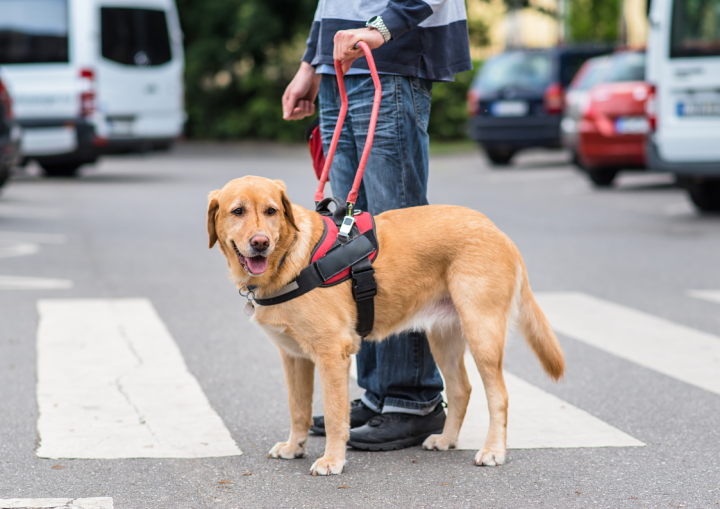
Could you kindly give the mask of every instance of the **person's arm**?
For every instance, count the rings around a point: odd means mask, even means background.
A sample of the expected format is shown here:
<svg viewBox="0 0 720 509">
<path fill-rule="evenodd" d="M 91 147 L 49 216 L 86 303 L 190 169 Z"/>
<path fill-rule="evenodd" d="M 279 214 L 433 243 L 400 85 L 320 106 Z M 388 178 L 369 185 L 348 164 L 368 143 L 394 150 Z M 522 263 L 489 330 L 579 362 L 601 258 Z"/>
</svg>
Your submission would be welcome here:
<svg viewBox="0 0 720 509">
<path fill-rule="evenodd" d="M 384 11 L 379 15 L 390 33 L 390 40 L 396 40 L 432 15 L 435 10 L 447 0 L 391 0 Z M 362 49 L 356 48 L 357 41 L 364 40 L 372 50 L 387 42 L 378 29 L 368 28 L 345 30 L 337 32 L 334 39 L 334 59 L 343 61 L 343 72 L 347 72 L 353 61 L 363 55 Z"/>
<path fill-rule="evenodd" d="M 283 115 L 284 120 L 299 120 L 315 113 L 315 100 L 318 93 L 321 76 L 316 74 L 311 64 L 316 54 L 319 35 L 320 25 L 319 21 L 314 21 L 307 41 L 306 48 L 300 67 L 295 76 L 284 92 L 282 99 Z"/>
<path fill-rule="evenodd" d="M 390 0 L 385 10 L 380 14 L 384 23 L 390 32 L 393 40 L 396 40 L 409 31 L 415 28 L 426 19 L 431 16 L 436 9 L 448 0 Z"/>
<path fill-rule="evenodd" d="M 286 120 L 299 120 L 315 113 L 315 100 L 318 94 L 321 75 L 316 74 L 315 69 L 308 62 L 303 61 L 298 71 L 293 79 L 286 89 L 282 97 L 283 117 Z"/>
</svg>

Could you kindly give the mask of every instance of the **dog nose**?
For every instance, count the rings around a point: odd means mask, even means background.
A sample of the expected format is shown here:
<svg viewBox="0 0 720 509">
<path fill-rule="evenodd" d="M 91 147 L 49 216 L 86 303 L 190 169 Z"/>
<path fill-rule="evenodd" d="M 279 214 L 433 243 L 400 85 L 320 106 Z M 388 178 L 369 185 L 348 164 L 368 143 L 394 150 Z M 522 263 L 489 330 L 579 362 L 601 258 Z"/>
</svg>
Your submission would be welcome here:
<svg viewBox="0 0 720 509">
<path fill-rule="evenodd" d="M 267 236 L 261 235 L 256 235 L 251 238 L 250 243 L 253 249 L 257 251 L 263 251 L 267 249 L 269 245 L 269 240 Z"/>
</svg>

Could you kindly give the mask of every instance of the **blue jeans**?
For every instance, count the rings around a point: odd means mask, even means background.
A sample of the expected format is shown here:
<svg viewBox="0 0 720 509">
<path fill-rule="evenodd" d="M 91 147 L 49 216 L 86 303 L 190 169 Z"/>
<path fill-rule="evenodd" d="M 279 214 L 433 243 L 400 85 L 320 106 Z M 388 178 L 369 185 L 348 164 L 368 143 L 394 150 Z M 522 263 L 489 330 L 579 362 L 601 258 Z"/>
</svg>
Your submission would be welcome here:
<svg viewBox="0 0 720 509">
<path fill-rule="evenodd" d="M 356 209 L 366 210 L 375 216 L 387 210 L 428 204 L 427 197 L 429 142 L 427 131 L 431 102 L 432 82 L 423 79 L 381 74 L 382 96 L 375 136 L 356 204 Z M 361 400 L 371 409 L 382 413 L 397 412 L 426 415 L 442 400 L 443 381 L 432 356 L 425 332 L 405 332 L 387 338 L 381 342 L 363 341 L 357 357 L 359 386 L 366 391 Z M 330 172 L 330 178 L 333 194 L 345 200 L 351 189 L 365 143 L 373 101 L 374 86 L 370 75 L 352 75 L 345 78 L 349 107 Z M 323 75 L 319 91 L 320 123 L 324 149 L 327 154 L 340 109 L 340 99 L 335 75 Z"/>
</svg>

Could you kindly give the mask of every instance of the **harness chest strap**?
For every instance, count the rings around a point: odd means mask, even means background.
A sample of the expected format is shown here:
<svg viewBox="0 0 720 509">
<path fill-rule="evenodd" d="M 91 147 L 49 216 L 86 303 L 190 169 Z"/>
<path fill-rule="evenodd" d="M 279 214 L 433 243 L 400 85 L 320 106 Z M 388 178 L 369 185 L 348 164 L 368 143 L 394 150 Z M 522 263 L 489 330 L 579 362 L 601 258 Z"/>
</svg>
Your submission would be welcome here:
<svg viewBox="0 0 720 509">
<path fill-rule="evenodd" d="M 350 276 L 352 280 L 352 290 L 357 309 L 357 315 L 356 331 L 361 337 L 365 337 L 372 331 L 374 320 L 374 297 L 377 293 L 377 285 L 373 276 L 374 272 L 370 257 L 376 250 L 377 243 L 373 228 L 349 241 L 336 247 L 301 271 L 299 275 L 291 282 L 269 295 L 262 298 L 255 298 L 255 302 L 262 306 L 277 305 L 291 300 L 305 294 L 322 285 L 345 270 L 350 268 Z"/>
</svg>

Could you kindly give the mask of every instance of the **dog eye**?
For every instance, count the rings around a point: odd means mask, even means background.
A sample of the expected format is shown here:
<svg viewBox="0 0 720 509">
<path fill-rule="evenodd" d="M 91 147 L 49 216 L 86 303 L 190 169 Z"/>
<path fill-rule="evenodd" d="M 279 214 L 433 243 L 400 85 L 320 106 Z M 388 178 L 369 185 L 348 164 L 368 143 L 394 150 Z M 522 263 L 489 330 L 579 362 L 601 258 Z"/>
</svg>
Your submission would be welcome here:
<svg viewBox="0 0 720 509">
<path fill-rule="evenodd" d="M 237 209 L 232 210 L 232 213 L 237 216 L 240 216 L 244 214 L 244 209 L 241 207 L 235 208 Z"/>
<path fill-rule="evenodd" d="M 270 216 L 274 215 L 277 212 L 276 209 L 272 208 L 267 209 L 266 214 Z"/>
</svg>

